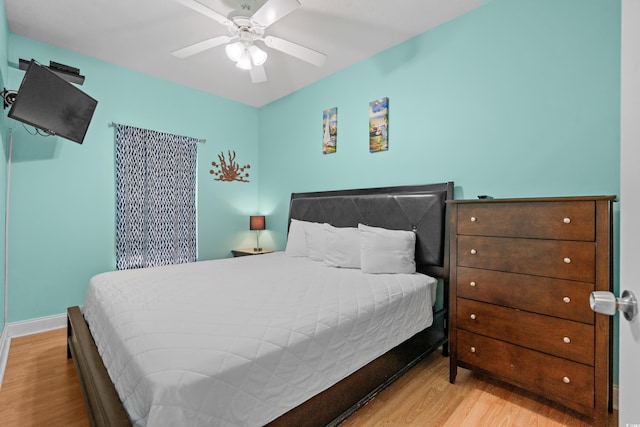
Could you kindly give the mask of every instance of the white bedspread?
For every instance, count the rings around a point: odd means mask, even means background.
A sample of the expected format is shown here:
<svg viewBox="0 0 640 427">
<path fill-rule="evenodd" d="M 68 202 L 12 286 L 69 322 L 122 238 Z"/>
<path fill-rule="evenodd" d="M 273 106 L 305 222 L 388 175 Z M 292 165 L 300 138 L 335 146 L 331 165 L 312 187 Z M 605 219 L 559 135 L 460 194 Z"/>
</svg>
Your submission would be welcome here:
<svg viewBox="0 0 640 427">
<path fill-rule="evenodd" d="M 278 253 L 100 274 L 91 279 L 83 311 L 109 374 L 135 426 L 261 426 L 322 391 L 431 324 L 436 280 L 423 274 L 370 275 L 359 270 L 332 268 L 306 258 L 294 258 Z"/>
</svg>

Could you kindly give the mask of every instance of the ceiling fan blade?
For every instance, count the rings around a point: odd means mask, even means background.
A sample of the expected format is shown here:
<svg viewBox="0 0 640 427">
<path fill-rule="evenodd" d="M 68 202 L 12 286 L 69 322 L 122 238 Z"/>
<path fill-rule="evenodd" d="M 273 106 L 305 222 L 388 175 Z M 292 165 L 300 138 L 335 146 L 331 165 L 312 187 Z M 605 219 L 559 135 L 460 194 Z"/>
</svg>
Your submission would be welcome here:
<svg viewBox="0 0 640 427">
<path fill-rule="evenodd" d="M 298 8 L 300 4 L 298 0 L 268 0 L 261 8 L 254 13 L 252 17 L 255 22 L 266 28 Z"/>
<path fill-rule="evenodd" d="M 266 82 L 267 80 L 267 76 L 264 68 L 261 64 L 260 66 L 253 66 L 250 72 L 251 79 L 253 83 L 259 83 Z"/>
<path fill-rule="evenodd" d="M 219 36 L 209 39 L 203 41 L 172 52 L 172 56 L 173 55 L 179 58 L 185 58 L 207 50 L 221 45 L 227 43 L 232 40 L 232 37 L 226 36 Z"/>
<path fill-rule="evenodd" d="M 273 36 L 264 37 L 265 44 L 270 47 L 310 63 L 319 67 L 323 66 L 327 58 L 325 54 L 289 41 Z"/>
<path fill-rule="evenodd" d="M 194 0 L 174 0 L 179 3 L 208 17 L 223 25 L 233 25 L 231 21 L 221 14 L 206 6 Z"/>
</svg>

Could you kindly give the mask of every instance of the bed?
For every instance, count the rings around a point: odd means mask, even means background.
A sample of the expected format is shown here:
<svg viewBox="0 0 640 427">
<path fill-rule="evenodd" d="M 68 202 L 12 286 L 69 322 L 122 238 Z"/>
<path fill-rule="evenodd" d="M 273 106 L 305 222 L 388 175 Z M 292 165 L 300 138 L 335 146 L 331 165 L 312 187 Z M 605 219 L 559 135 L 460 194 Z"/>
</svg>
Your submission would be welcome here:
<svg viewBox="0 0 640 427">
<path fill-rule="evenodd" d="M 445 200 L 452 198 L 453 182 L 439 184 L 292 194 L 289 215 L 290 226 L 287 250 L 271 254 L 101 274 L 92 278 L 84 308 L 68 308 L 68 357 L 74 358 L 92 426 L 156 425 L 158 419 L 176 425 L 174 401 L 162 400 L 165 395 L 180 396 L 186 409 L 185 425 L 336 425 L 428 353 L 441 347 L 447 355 L 446 306 L 434 306 L 438 282 L 441 302 L 448 301 L 448 260 Z M 301 256 L 290 251 L 299 224 L 322 225 L 323 232 L 340 234 L 353 229 L 379 237 L 388 230 L 413 235 L 415 274 L 385 274 L 370 274 L 369 269 L 378 269 L 386 260 L 363 254 L 362 268 L 343 268 L 315 258 L 310 252 Z M 157 393 L 149 391 L 148 378 L 174 391 Z M 169 348 L 163 339 L 168 335 L 177 337 L 183 348 Z M 176 314 L 166 311 L 175 304 Z M 125 342 L 133 345 L 121 352 Z M 153 283 L 149 286 L 139 285 L 140 281 Z M 130 405 L 139 399 L 143 406 Z M 180 364 L 190 362 L 188 370 Z"/>
</svg>

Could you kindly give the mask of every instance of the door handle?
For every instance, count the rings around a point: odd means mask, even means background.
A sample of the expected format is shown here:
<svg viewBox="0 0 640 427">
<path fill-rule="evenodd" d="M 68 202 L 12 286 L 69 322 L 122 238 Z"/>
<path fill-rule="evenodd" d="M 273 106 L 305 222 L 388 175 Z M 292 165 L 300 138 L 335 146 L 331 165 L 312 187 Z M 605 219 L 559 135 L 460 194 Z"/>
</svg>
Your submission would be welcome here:
<svg viewBox="0 0 640 427">
<path fill-rule="evenodd" d="M 626 320 L 631 321 L 638 315 L 638 305 L 637 300 L 633 292 L 625 290 L 622 293 L 620 298 L 616 298 L 613 293 L 605 291 L 595 291 L 590 294 L 590 307 L 594 312 L 609 315 L 614 315 L 618 309 L 622 312 Z"/>
</svg>

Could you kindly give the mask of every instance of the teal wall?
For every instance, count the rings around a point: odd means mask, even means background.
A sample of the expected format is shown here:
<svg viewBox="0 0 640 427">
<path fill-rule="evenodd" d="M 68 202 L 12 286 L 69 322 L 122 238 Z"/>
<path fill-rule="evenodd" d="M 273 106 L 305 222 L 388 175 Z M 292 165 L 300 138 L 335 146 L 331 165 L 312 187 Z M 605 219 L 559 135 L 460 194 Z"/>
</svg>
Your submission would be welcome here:
<svg viewBox="0 0 640 427">
<path fill-rule="evenodd" d="M 290 192 L 402 184 L 414 184 L 453 180 L 456 185 L 455 198 L 474 198 L 480 194 L 506 197 L 619 194 L 620 2 L 607 0 L 497 0 L 260 109 L 260 209 L 270 216 L 276 246 L 284 247 L 288 198 Z M 389 151 L 368 153 L 368 102 L 383 97 L 389 97 Z M 321 154 L 321 132 L 322 110 L 338 107 L 338 153 L 326 155 Z"/>
<path fill-rule="evenodd" d="M 6 118 L 4 114 L 0 114 L 0 145 L 2 148 L 0 151 L 0 220 L 2 224 L 0 227 L 0 334 L 5 324 L 5 254 L 5 230 L 4 223 L 6 211 L 6 184 L 8 141 L 9 137 L 7 129 Z M 0 0 L 0 90 L 5 87 L 5 83 L 8 69 L 7 62 L 8 40 L 9 34 L 4 4 L 4 0 Z"/>
<path fill-rule="evenodd" d="M 58 137 L 31 136 L 33 129 L 7 118 L 14 132 L 13 169 L 12 173 L 9 242 L 9 321 L 17 321 L 62 313 L 69 306 L 83 303 L 88 281 L 93 274 L 115 269 L 114 129 L 107 124 L 114 122 L 207 139 L 206 143 L 198 146 L 197 196 L 199 260 L 230 256 L 230 250 L 253 238 L 248 229 L 248 215 L 255 213 L 257 196 L 258 158 L 258 111 L 254 108 L 138 73 L 15 35 L 9 34 L 9 62 L 16 64 L 19 58 L 34 59 L 46 65 L 52 60 L 78 67 L 87 78 L 81 89 L 100 101 L 82 146 Z M 215 181 L 209 172 L 218 152 L 236 150 L 238 161 L 251 166 L 249 183 Z M 8 88 L 18 89 L 24 72 L 9 66 Z"/>
</svg>

